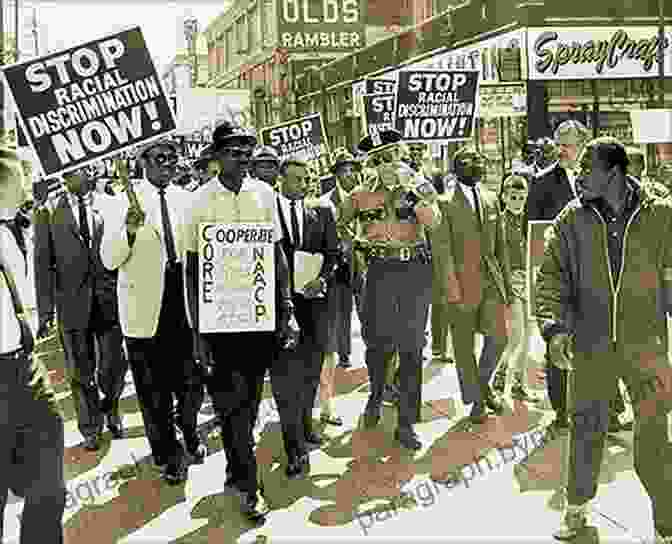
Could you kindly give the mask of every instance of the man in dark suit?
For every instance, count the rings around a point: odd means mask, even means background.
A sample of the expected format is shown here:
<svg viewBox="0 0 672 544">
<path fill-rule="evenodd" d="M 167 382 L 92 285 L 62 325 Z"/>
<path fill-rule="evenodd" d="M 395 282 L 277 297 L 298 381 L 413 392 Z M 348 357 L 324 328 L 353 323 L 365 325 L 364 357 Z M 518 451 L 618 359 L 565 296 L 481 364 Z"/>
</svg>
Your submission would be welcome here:
<svg viewBox="0 0 672 544">
<path fill-rule="evenodd" d="M 281 193 L 278 197 L 278 212 L 283 233 L 283 246 L 288 259 L 296 318 L 301 330 L 300 339 L 296 351 L 282 351 L 271 368 L 271 383 L 278 407 L 288 461 L 286 473 L 289 479 L 305 477 L 309 473 L 308 446 L 322 444 L 322 439 L 313 429 L 312 413 L 332 323 L 332 316 L 327 299 L 327 292 L 333 281 L 339 255 L 335 220 L 329 207 L 321 203 L 309 208 L 304 199 L 310 177 L 307 164 L 301 160 L 291 159 L 284 162 L 281 168 Z M 324 256 L 319 274 L 301 290 L 294 283 L 295 266 L 299 265 L 298 251 Z"/>
<path fill-rule="evenodd" d="M 122 351 L 122 336 L 119 322 L 116 292 L 117 274 L 106 270 L 101 261 L 99 252 L 103 231 L 102 215 L 92 207 L 88 175 L 83 169 L 63 175 L 68 191 L 55 201 L 40 208 L 35 215 L 35 275 L 39 325 L 38 337 L 45 337 L 56 314 L 60 333 L 66 357 L 66 363 L 79 429 L 85 440 L 85 447 L 90 450 L 98 450 L 105 416 L 109 430 L 115 438 L 123 438 L 123 427 L 118 405 L 128 365 Z M 95 341 L 98 345 L 99 360 L 96 364 Z M 103 394 L 103 400 L 99 396 L 99 389 Z"/>
<path fill-rule="evenodd" d="M 498 414 L 502 413 L 502 405 L 490 389 L 489 382 L 507 342 L 506 313 L 512 301 L 509 261 L 500 210 L 496 197 L 478 187 L 484 172 L 484 158 L 472 147 L 459 149 L 454 158 L 454 168 L 457 181 L 439 196 L 447 227 L 436 231 L 433 240 L 434 245 L 442 248 L 444 292 L 447 298 L 452 340 L 463 402 L 473 404 L 470 416 L 472 423 L 483 423 L 487 408 Z M 474 355 L 474 342 L 477 331 L 484 335 L 484 344 L 478 365 Z"/>
</svg>

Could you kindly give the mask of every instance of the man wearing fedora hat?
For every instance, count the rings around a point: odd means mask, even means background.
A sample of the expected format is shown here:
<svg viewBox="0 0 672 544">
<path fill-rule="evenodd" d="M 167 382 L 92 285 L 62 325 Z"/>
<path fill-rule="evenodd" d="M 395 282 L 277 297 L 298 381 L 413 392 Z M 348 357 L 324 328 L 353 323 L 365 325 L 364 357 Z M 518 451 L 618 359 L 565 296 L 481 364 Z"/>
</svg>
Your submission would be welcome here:
<svg viewBox="0 0 672 544">
<path fill-rule="evenodd" d="M 104 219 L 105 228 L 100 252 L 105 268 L 119 271 L 117 288 L 120 320 L 146 431 L 155 463 L 163 468 L 163 479 L 172 484 L 179 484 L 187 478 L 187 461 L 202 463 L 206 452 L 197 433 L 197 416 L 203 400 L 203 385 L 200 372 L 195 363 L 191 347 L 192 336 L 187 319 L 184 297 L 183 268 L 184 255 L 182 233 L 189 193 L 171 184 L 179 158 L 179 146 L 173 141 L 164 137 L 142 146 L 137 156 L 143 161 L 146 178 L 135 183 L 130 190 L 119 195 L 117 205 L 109 207 Z M 177 437 L 176 424 L 183 433 L 187 456 Z M 173 409 L 174 397 L 178 400 L 177 418 Z"/>
<path fill-rule="evenodd" d="M 295 346 L 298 339 L 298 329 L 294 315 L 287 260 L 281 244 L 282 233 L 276 208 L 275 192 L 265 183 L 249 175 L 250 160 L 257 141 L 254 135 L 242 128 L 227 122 L 222 124 L 214 131 L 211 152 L 219 164 L 219 174 L 196 191 L 186 220 L 185 243 L 187 254 L 187 296 L 190 321 L 193 327 L 195 355 L 208 368 L 206 384 L 222 429 L 222 439 L 227 461 L 227 476 L 225 487 L 238 493 L 243 514 L 255 522 L 262 522 L 268 511 L 258 479 L 253 437 L 253 421 L 261 400 L 264 377 L 279 349 Z M 199 283 L 198 264 L 199 238 L 198 225 L 204 223 L 273 223 L 273 239 L 275 251 L 275 276 L 277 308 L 276 331 L 267 332 L 217 333 L 200 333 L 198 329 L 199 317 Z"/>
<path fill-rule="evenodd" d="M 342 205 L 339 223 L 344 226 L 356 220 L 354 249 L 361 252 L 366 262 L 363 317 L 363 333 L 366 343 L 366 361 L 372 390 L 363 416 L 366 427 L 376 426 L 379 422 L 385 385 L 386 362 L 396 350 L 399 354 L 400 387 L 398 408 L 399 416 L 395 438 L 404 447 L 415 451 L 422 447 L 412 426 L 418 421 L 418 405 L 420 400 L 422 376 L 422 350 L 426 341 L 425 330 L 431 296 L 432 273 L 430 252 L 426 242 L 425 229 L 435 228 L 441 222 L 441 213 L 436 203 L 437 194 L 431 182 L 413 172 L 409 166 L 402 162 L 399 147 L 401 136 L 397 131 L 387 130 L 365 137 L 359 145 L 360 150 L 368 153 L 369 166 L 376 171 L 371 186 L 354 192 L 346 198 Z"/>
</svg>

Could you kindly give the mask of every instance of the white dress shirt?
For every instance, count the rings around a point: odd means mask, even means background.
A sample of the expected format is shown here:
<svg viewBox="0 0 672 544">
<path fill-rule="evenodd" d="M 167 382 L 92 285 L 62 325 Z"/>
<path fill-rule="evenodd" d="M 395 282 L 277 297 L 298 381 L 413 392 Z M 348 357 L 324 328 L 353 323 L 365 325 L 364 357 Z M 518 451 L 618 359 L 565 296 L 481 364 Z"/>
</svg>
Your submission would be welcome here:
<svg viewBox="0 0 672 544">
<path fill-rule="evenodd" d="M 461 187 L 463 192 L 469 203 L 471 207 L 474 212 L 476 211 L 476 206 L 474 200 L 474 195 L 471 186 L 458 182 Z M 483 207 L 481 202 L 479 200 L 479 208 L 480 212 L 481 220 L 483 220 Z M 477 191 L 478 193 L 478 188 Z"/>
<path fill-rule="evenodd" d="M 297 234 L 292 231 L 291 209 L 290 200 L 282 195 L 279 195 L 280 205 L 280 209 L 292 242 L 298 246 L 300 246 L 303 240 L 303 208 L 304 206 L 302 198 L 296 201 L 296 213 L 298 220 L 299 233 L 298 234 L 298 240 L 294 240 Z"/>
</svg>

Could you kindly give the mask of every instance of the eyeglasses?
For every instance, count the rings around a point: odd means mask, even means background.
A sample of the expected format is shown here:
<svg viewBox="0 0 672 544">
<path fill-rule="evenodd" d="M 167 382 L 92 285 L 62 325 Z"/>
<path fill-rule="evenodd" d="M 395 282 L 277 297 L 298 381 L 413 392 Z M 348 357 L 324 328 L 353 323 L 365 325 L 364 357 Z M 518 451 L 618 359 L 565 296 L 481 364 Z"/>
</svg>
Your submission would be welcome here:
<svg viewBox="0 0 672 544">
<path fill-rule="evenodd" d="M 509 194 L 508 197 L 508 199 L 515 202 L 516 201 L 525 201 L 527 197 L 527 195 L 521 195 Z"/>
<path fill-rule="evenodd" d="M 392 152 L 388 151 L 383 151 L 369 157 L 367 162 L 369 167 L 378 167 L 384 164 L 390 164 L 399 161 L 399 157 L 397 153 Z"/>
<path fill-rule="evenodd" d="M 176 165 L 179 161 L 179 157 L 175 154 L 171 153 L 158 153 L 147 158 L 150 160 L 150 161 L 159 166 L 172 166 Z"/>
<path fill-rule="evenodd" d="M 249 148 L 231 147 L 226 147 L 222 149 L 222 153 L 236 159 L 247 158 L 249 159 L 253 154 L 253 150 Z"/>
</svg>

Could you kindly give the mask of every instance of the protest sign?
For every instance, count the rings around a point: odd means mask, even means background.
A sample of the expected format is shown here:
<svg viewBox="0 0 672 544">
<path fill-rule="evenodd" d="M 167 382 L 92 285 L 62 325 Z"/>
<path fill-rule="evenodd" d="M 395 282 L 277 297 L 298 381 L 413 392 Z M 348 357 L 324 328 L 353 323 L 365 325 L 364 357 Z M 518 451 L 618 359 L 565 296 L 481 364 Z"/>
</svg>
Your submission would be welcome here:
<svg viewBox="0 0 672 544">
<path fill-rule="evenodd" d="M 373 94 L 383 94 L 394 93 L 396 90 L 397 82 L 393 79 L 372 78 L 365 80 L 365 86 L 366 94 L 370 95 Z"/>
<path fill-rule="evenodd" d="M 545 240 L 548 235 L 554 221 L 529 221 L 528 226 L 526 267 L 527 273 L 527 288 L 528 314 L 530 318 L 536 319 L 536 308 L 535 303 L 536 281 L 538 272 L 542 264 L 544 255 Z"/>
<path fill-rule="evenodd" d="M 17 107 L 21 124 L 29 143 L 38 159 L 43 175 L 47 177 L 78 168 L 144 142 L 165 136 L 177 127 L 174 116 L 139 26 L 79 46 L 11 65 L 3 69 L 6 81 Z"/>
<path fill-rule="evenodd" d="M 282 161 L 288 158 L 297 158 L 307 161 L 317 175 L 325 175 L 328 171 L 330 158 L 328 144 L 321 114 L 313 114 L 270 127 L 262 128 L 261 133 L 261 139 L 264 145 L 272 146 L 277 150 Z"/>
<path fill-rule="evenodd" d="M 364 115 L 365 125 L 368 133 L 372 128 L 377 131 L 395 129 L 394 119 L 395 107 L 395 93 L 389 93 L 387 94 L 382 94 L 366 95 L 363 97 L 364 101 Z"/>
<path fill-rule="evenodd" d="M 199 229 L 199 329 L 200 333 L 271 331 L 275 330 L 275 278 L 274 255 L 274 224 L 270 223 L 233 224 L 201 223 Z"/>
<path fill-rule="evenodd" d="M 405 141 L 436 141 L 448 142 L 469 140 L 472 136 L 474 120 L 477 114 L 478 94 L 478 71 L 404 70 L 399 73 L 396 95 L 395 120 L 396 127 Z"/>
</svg>

